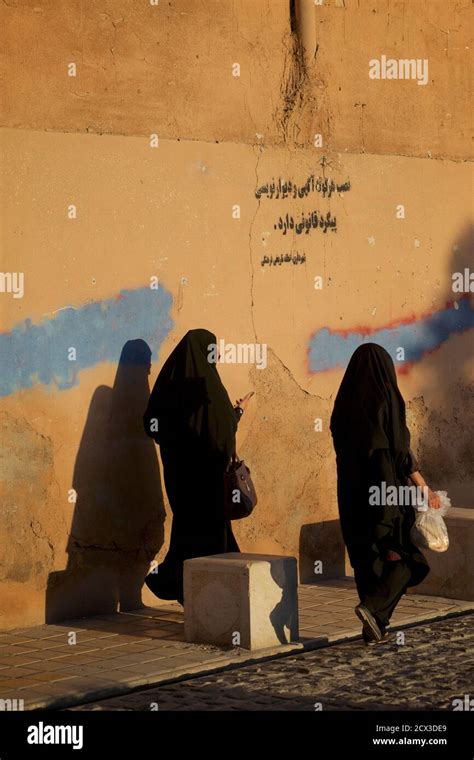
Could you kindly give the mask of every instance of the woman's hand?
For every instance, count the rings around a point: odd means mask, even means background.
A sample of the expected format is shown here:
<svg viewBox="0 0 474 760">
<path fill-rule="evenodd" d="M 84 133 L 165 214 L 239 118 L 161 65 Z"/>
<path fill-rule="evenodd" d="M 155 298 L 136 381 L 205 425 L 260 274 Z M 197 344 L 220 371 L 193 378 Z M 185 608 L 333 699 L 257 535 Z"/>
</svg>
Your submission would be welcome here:
<svg viewBox="0 0 474 760">
<path fill-rule="evenodd" d="M 401 560 L 401 555 L 396 552 L 392 550 L 391 550 L 387 552 L 386 559 L 388 561 L 397 561 Z"/>
<path fill-rule="evenodd" d="M 428 504 L 431 509 L 439 509 L 441 506 L 441 504 L 439 496 L 429 488 L 428 489 Z"/>
<path fill-rule="evenodd" d="M 251 391 L 242 398 L 237 400 L 237 405 L 244 411 L 251 397 L 253 396 L 255 392 Z"/>
<path fill-rule="evenodd" d="M 426 482 L 422 476 L 420 472 L 416 471 L 409 476 L 411 481 L 413 482 L 415 486 L 425 489 L 426 488 L 428 492 L 428 506 L 433 509 L 439 509 L 441 506 L 440 497 L 428 487 Z"/>
</svg>

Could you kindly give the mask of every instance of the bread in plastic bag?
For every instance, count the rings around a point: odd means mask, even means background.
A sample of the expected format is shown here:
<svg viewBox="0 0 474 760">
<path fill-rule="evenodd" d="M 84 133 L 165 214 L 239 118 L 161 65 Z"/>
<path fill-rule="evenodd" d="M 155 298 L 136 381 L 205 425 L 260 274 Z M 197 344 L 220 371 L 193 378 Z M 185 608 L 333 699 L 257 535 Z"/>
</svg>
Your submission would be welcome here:
<svg viewBox="0 0 474 760">
<path fill-rule="evenodd" d="M 449 538 L 446 524 L 443 518 L 451 507 L 451 503 L 446 491 L 437 491 L 441 504 L 440 509 L 432 509 L 428 505 L 418 506 L 418 510 L 416 514 L 415 522 L 411 530 L 411 538 L 414 544 L 420 548 L 425 548 L 437 552 L 443 552 L 447 550 L 449 546 Z"/>
</svg>

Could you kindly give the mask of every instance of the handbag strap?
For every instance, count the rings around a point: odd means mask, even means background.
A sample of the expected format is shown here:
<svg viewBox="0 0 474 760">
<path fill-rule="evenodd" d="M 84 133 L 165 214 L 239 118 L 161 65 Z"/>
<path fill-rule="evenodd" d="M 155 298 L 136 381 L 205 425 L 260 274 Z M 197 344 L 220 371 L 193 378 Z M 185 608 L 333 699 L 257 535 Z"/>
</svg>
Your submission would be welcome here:
<svg viewBox="0 0 474 760">
<path fill-rule="evenodd" d="M 234 450 L 227 468 L 228 470 L 232 470 L 235 466 L 238 462 L 240 465 L 240 461 L 241 461 L 238 457 L 237 452 L 235 447 Z"/>
</svg>

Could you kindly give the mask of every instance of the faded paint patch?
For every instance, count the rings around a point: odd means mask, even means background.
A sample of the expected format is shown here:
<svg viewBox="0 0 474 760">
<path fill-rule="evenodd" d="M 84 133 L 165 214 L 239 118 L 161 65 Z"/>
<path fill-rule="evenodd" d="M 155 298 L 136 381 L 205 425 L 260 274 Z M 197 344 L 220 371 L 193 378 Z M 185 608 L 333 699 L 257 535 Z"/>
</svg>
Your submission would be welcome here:
<svg viewBox="0 0 474 760">
<path fill-rule="evenodd" d="M 348 331 L 334 330 L 323 328 L 314 333 L 310 340 L 308 355 L 309 372 L 316 372 L 335 368 L 340 366 L 345 367 L 356 348 L 366 342 L 373 342 L 382 345 L 396 362 L 396 351 L 401 346 L 405 351 L 405 367 L 419 361 L 426 355 L 436 350 L 453 335 L 461 333 L 474 327 L 474 311 L 468 297 L 457 301 L 458 309 L 450 305 L 444 309 L 419 319 L 412 318 L 378 330 L 363 327 Z"/>
<path fill-rule="evenodd" d="M 30 388 L 38 384 L 49 386 L 53 385 L 61 391 L 77 385 L 80 371 L 103 362 L 118 361 L 122 347 L 127 340 L 141 338 L 149 344 L 152 352 L 158 352 L 161 344 L 174 325 L 169 314 L 173 299 L 169 292 L 161 288 L 155 290 L 145 287 L 134 290 L 124 290 L 115 298 L 86 304 L 78 308 L 68 307 L 61 309 L 51 318 L 47 318 L 35 325 L 28 319 L 16 326 L 9 332 L 0 335 L 0 363 L 2 367 L 2 375 L 0 381 L 0 396 L 7 396 L 21 389 Z M 71 361 L 67 356 L 71 347 L 75 349 L 76 359 Z"/>
<path fill-rule="evenodd" d="M 52 512 L 51 506 L 57 497 L 57 487 L 54 474 L 53 447 L 51 439 L 39 434 L 25 418 L 16 418 L 3 411 L 0 415 L 0 434 L 4 445 L 0 454 L 0 500 L 2 507 L 0 514 L 0 544 L 2 551 L 0 562 L 0 581 L 6 580 L 24 583 L 41 575 L 46 575 L 54 560 L 54 550 L 51 536 Z"/>
</svg>

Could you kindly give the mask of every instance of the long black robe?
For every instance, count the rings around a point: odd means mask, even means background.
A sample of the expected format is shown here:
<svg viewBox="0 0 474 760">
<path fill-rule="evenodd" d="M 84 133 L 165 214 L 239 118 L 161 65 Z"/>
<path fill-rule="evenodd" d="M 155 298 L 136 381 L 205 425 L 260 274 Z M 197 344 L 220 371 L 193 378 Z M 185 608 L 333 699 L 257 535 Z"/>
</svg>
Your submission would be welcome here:
<svg viewBox="0 0 474 760">
<path fill-rule="evenodd" d="M 240 414 L 234 409 L 218 374 L 216 365 L 208 360 L 210 346 L 216 344 L 216 337 L 207 330 L 198 329 L 189 331 L 175 348 L 165 363 L 155 383 L 144 418 L 145 431 L 159 444 L 163 466 L 165 486 L 173 516 L 169 550 L 163 562 L 150 573 L 144 581 L 155 595 L 163 599 L 183 599 L 183 564 L 186 559 L 220 553 L 240 551 L 230 524 L 224 517 L 224 472 L 235 449 L 235 434 Z"/>
<path fill-rule="evenodd" d="M 386 626 L 397 603 L 408 587 L 418 585 L 430 571 L 424 556 L 410 539 L 410 531 L 415 519 L 413 505 L 373 506 L 369 504 L 369 487 L 374 486 L 407 486 L 410 474 L 420 469 L 410 448 L 410 435 L 406 425 L 405 404 L 398 387 L 393 362 L 386 350 L 375 344 L 364 344 L 356 350 L 351 358 L 337 395 L 331 420 L 331 430 L 337 459 L 338 503 L 341 528 L 354 574 L 361 602 L 374 614 L 382 629 Z M 401 555 L 401 561 L 386 561 L 386 555 L 391 549 Z"/>
</svg>

